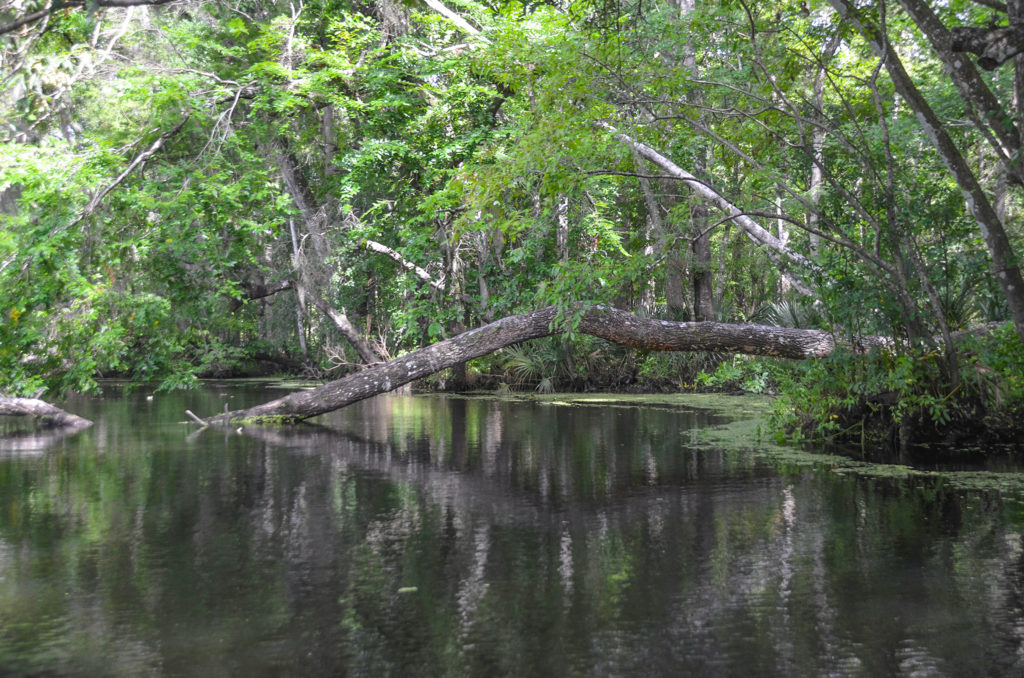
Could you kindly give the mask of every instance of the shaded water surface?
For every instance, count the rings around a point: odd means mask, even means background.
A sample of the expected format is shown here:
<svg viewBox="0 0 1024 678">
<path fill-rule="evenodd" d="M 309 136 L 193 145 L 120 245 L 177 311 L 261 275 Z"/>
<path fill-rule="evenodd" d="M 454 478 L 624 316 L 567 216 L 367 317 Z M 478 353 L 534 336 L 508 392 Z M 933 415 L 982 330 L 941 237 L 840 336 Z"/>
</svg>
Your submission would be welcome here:
<svg viewBox="0 0 1024 678">
<path fill-rule="evenodd" d="M 68 405 L 98 423 L 80 436 L 15 436 L 0 441 L 0 676 L 1012 676 L 1024 673 L 1024 520 L 1017 505 L 991 493 L 953 492 L 937 481 L 876 481 L 768 465 L 749 453 L 721 452 L 700 444 L 699 429 L 720 423 L 705 411 L 683 407 L 570 406 L 439 397 L 379 397 L 322 419 L 323 428 L 192 433 L 181 421 L 185 407 L 209 413 L 266 400 L 266 387 L 211 384 L 204 392 L 175 395 L 118 394 Z"/>
</svg>

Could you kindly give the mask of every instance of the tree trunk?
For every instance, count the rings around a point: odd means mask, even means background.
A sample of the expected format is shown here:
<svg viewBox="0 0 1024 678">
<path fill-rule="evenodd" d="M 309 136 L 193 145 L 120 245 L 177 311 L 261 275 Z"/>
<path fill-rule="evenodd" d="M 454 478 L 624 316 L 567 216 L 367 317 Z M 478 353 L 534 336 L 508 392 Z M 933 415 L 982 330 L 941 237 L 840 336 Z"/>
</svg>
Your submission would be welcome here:
<svg viewBox="0 0 1024 678">
<path fill-rule="evenodd" d="M 969 210 L 976 221 L 987 246 L 993 274 L 999 282 L 1018 336 L 1024 343 L 1024 280 L 1008 236 L 987 195 L 938 116 L 910 78 L 897 54 L 882 31 L 867 20 L 846 0 L 829 0 L 831 4 L 842 17 L 850 22 L 872 47 L 878 57 L 882 59 L 896 91 L 914 111 L 925 134 L 936 149 L 964 197 Z"/>
<path fill-rule="evenodd" d="M 711 241 L 710 233 L 707 227 L 708 221 L 708 211 L 705 204 L 696 204 L 691 207 L 691 222 L 694 235 L 692 242 L 693 263 L 692 270 L 693 320 L 698 321 L 706 321 L 714 319 L 713 300 L 713 281 Z"/>
<path fill-rule="evenodd" d="M 31 416 L 40 424 L 47 427 L 58 427 L 85 428 L 91 426 L 92 422 L 63 410 L 36 398 L 0 398 L 0 415 L 11 416 Z"/>
<path fill-rule="evenodd" d="M 297 293 L 296 304 L 296 318 L 298 339 L 302 356 L 306 362 L 309 358 L 305 334 L 305 330 L 303 318 L 305 303 L 305 299 L 304 288 L 300 285 L 295 288 Z M 293 267 L 297 270 L 299 279 L 302 275 L 298 243 L 294 224 L 294 220 L 289 219 L 289 223 L 291 239 L 293 250 Z"/>
<path fill-rule="evenodd" d="M 521 342 L 561 333 L 556 308 L 552 306 L 528 313 L 507 317 L 403 356 L 390 362 L 377 365 L 314 389 L 295 393 L 255 407 L 207 418 L 203 423 L 213 425 L 236 425 L 250 423 L 296 422 L 323 414 L 384 392 L 390 391 L 415 380 Z M 838 345 L 830 332 L 755 325 L 737 325 L 713 322 L 673 322 L 641 318 L 628 312 L 599 305 L 583 313 L 576 331 L 619 344 L 652 351 L 711 351 L 793 358 L 819 358 L 831 354 Z M 892 340 L 885 337 L 859 337 L 855 349 L 892 346 Z"/>
<path fill-rule="evenodd" d="M 823 123 L 825 118 L 824 105 L 824 90 L 826 70 L 828 64 L 836 54 L 841 41 L 838 35 L 826 41 L 822 49 L 821 61 L 816 68 L 813 84 L 813 118 L 817 124 L 813 128 L 811 145 L 812 153 L 809 186 L 809 198 L 815 208 L 819 207 L 824 183 L 824 149 L 826 138 L 826 132 Z M 808 226 L 810 227 L 809 244 L 811 258 L 817 258 L 821 253 L 821 238 L 817 233 L 820 229 L 820 214 L 817 209 L 808 212 Z"/>
<path fill-rule="evenodd" d="M 655 243 L 663 247 L 665 230 L 661 216 L 661 207 L 651 188 L 649 179 L 642 175 L 643 165 L 640 157 L 634 152 L 634 163 L 638 174 L 638 178 L 647 211 L 643 233 L 643 255 L 652 262 L 655 254 Z M 656 304 L 656 287 L 654 279 L 647 279 L 644 284 L 641 294 L 640 306 L 646 316 L 654 315 Z M 668 297 L 668 285 L 666 276 L 666 297 Z"/>
<path fill-rule="evenodd" d="M 702 200 L 691 202 L 690 211 L 690 245 L 693 263 L 691 269 L 692 305 L 692 321 L 706 321 L 714 319 L 713 303 L 713 285 L 714 279 L 712 268 L 711 236 L 708 228 L 709 218 L 709 210 Z M 694 43 L 688 40 L 683 45 L 683 64 L 690 77 L 697 81 L 700 77 Z M 699 146 L 695 149 L 694 170 L 698 177 L 705 178 L 709 176 L 709 154 L 705 143 L 697 142 Z M 676 0 L 681 19 L 696 10 L 697 0 Z M 688 104 L 698 110 L 703 109 L 703 97 L 699 87 L 688 94 L 687 99 Z M 706 114 L 699 114 L 703 119 Z"/>
<path fill-rule="evenodd" d="M 316 253 L 322 261 L 330 254 L 326 245 L 323 230 L 324 212 L 316 199 L 297 159 L 290 150 L 283 136 L 273 143 L 274 157 L 287 190 L 293 202 L 300 212 Z"/>
<path fill-rule="evenodd" d="M 294 227 L 294 223 L 290 220 L 295 276 L 293 283 L 297 293 L 299 334 L 303 356 L 308 357 L 302 325 L 304 301 L 307 297 L 322 312 L 326 314 L 364 362 L 375 362 L 377 358 L 352 324 L 343 309 L 337 309 L 329 305 L 317 294 L 312 291 L 326 275 L 309 264 L 309 258 L 305 257 Z M 275 145 L 276 160 L 290 196 L 300 211 L 319 263 L 322 264 L 329 254 L 327 240 L 323 235 L 325 210 L 318 204 L 306 178 L 295 157 L 290 152 L 284 140 L 280 138 Z M 384 246 L 373 243 L 386 250 Z"/>
<path fill-rule="evenodd" d="M 1016 110 L 1018 131 L 1024 128 L 1024 54 L 1018 53 L 1013 57 L 1014 71 L 1014 92 L 1013 103 Z M 1011 26 L 1020 27 L 1024 22 L 1024 0 L 1007 0 L 1008 16 Z M 1014 162 L 1006 163 L 1009 168 L 1016 171 L 1019 183 L 1021 169 L 1018 146 L 1017 154 L 1013 156 Z"/>
<path fill-rule="evenodd" d="M 969 59 L 958 53 L 957 41 L 951 32 L 942 22 L 926 0 L 898 0 L 928 40 L 943 63 L 946 71 L 962 98 L 971 121 L 986 138 L 1008 171 L 1012 172 L 1017 183 L 1024 183 L 1024 170 L 1016 159 L 1021 150 L 1019 132 L 1012 117 L 1007 112 Z M 1009 3 L 1011 25 L 1014 23 L 1014 3 Z"/>
<path fill-rule="evenodd" d="M 569 257 L 569 200 L 567 196 L 561 195 L 557 198 L 556 207 L 556 253 L 559 261 L 564 262 L 568 261 Z"/>
</svg>

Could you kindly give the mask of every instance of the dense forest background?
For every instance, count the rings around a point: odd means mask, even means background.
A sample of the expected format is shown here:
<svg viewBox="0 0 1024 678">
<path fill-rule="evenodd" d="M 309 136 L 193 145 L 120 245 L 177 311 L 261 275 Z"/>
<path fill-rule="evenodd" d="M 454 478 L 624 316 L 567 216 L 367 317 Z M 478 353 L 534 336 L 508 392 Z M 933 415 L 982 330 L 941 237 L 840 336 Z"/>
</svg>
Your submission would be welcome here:
<svg viewBox="0 0 1024 678">
<path fill-rule="evenodd" d="M 554 304 L 561 335 L 510 348 L 433 377 L 447 387 L 558 388 L 726 388 L 781 392 L 776 423 L 782 429 L 830 435 L 849 433 L 872 419 L 890 436 L 945 424 L 967 432 L 1013 428 L 1024 399 L 1024 282 L 1021 278 L 1024 96 L 1023 3 L 991 0 L 751 3 L 644 0 L 535 3 L 460 0 L 282 1 L 2 0 L 0 15 L 0 391 L 12 395 L 94 390 L 102 376 L 123 376 L 161 388 L 187 387 L 201 377 L 281 371 L 332 379 L 506 316 Z M 711 321 L 828 330 L 850 347 L 818 360 L 790 362 L 716 352 L 656 353 L 615 346 L 575 330 L 582 314 L 599 304 L 672 321 Z M 857 336 L 892 337 L 886 350 L 858 351 Z"/>
</svg>

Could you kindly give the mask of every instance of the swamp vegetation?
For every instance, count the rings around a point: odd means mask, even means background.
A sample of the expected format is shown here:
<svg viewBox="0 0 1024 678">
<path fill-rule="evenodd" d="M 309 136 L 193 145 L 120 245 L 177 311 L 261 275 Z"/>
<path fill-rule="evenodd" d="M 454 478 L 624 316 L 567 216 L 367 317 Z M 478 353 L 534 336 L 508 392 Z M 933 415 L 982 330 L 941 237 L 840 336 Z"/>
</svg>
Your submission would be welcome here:
<svg viewBox="0 0 1024 678">
<path fill-rule="evenodd" d="M 908 0 L 861 3 L 656 0 L 555 2 L 399 0 L 128 0 L 60 3 L 4 0 L 0 2 L 0 395 L 54 398 L 97 390 L 102 377 L 121 377 L 159 391 L 194 387 L 202 377 L 287 373 L 324 380 L 326 389 L 294 411 L 260 410 L 260 417 L 306 418 L 358 380 L 357 399 L 396 388 L 396 370 L 423 387 L 453 390 L 738 390 L 778 395 L 770 422 L 779 436 L 902 446 L 926 441 L 1016 441 L 1024 418 L 1024 285 L 1018 264 L 1024 233 L 1024 63 L 1020 3 Z M 480 351 L 469 347 L 486 327 L 508 327 L 526 317 L 537 327 Z M 637 334 L 657 325 L 676 335 L 671 341 Z M 764 346 L 780 336 L 787 350 Z"/>
</svg>

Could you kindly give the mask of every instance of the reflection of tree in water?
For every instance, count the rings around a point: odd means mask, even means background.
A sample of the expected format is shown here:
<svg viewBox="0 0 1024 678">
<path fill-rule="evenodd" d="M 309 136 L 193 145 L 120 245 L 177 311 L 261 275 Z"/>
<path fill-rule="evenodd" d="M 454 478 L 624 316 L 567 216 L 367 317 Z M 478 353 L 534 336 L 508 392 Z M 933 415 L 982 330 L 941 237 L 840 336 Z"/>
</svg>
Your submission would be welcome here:
<svg viewBox="0 0 1024 678">
<path fill-rule="evenodd" d="M 910 584 L 920 568 L 934 568 L 941 579 L 947 564 L 931 561 L 928 549 L 957 534 L 959 498 L 947 493 L 904 497 L 855 481 L 801 477 L 787 481 L 751 468 L 717 484 L 731 462 L 715 453 L 687 451 L 670 439 L 676 457 L 668 461 L 643 434 L 643 423 L 625 426 L 633 453 L 607 456 L 607 446 L 623 443 L 590 422 L 592 453 L 580 464 L 574 445 L 578 428 L 536 426 L 531 440 L 521 430 L 512 435 L 491 406 L 486 416 L 497 442 L 485 453 L 487 434 L 464 438 L 452 430 L 448 452 L 438 445 L 417 446 L 411 430 L 363 423 L 364 429 L 397 444 L 352 440 L 340 454 L 353 466 L 414 485 L 422 503 L 443 506 L 449 524 L 462 522 L 457 549 L 466 554 L 453 598 L 465 668 L 521 657 L 536 630 L 510 612 L 533 604 L 547 613 L 540 626 L 557 629 L 557 648 L 566 669 L 603 666 L 610 672 L 642 669 L 647 663 L 713 673 L 739 661 L 758 661 L 765 673 L 883 671 L 968 666 L 980 658 L 979 648 L 949 648 L 941 616 L 963 607 L 943 586 Z M 904 601 L 895 607 L 913 610 L 926 601 L 940 608 L 932 633 L 921 633 L 914 615 L 881 625 L 873 616 L 888 614 L 893 600 Z M 393 537 L 376 541 L 409 545 L 409 519 L 377 528 Z M 973 611 L 984 628 L 984 610 L 1003 605 L 996 600 Z M 889 639 L 916 637 L 916 643 L 887 646 Z M 822 504 L 822 498 L 838 490 L 840 499 Z M 951 536 L 934 530 L 937 525 L 953 526 Z M 543 488 L 563 488 L 556 501 Z M 852 643 L 849 619 L 862 639 Z M 685 484 L 656 486 L 663 472 L 671 483 Z M 919 564 L 908 573 L 903 567 L 907 559 Z M 461 431 L 475 430 L 461 415 Z M 909 532 L 891 514 L 904 516 Z M 523 540 L 534 542 L 527 558 Z M 853 588 L 874 593 L 849 596 Z M 989 516 L 990 529 L 1003 529 Z"/>
<path fill-rule="evenodd" d="M 37 506 L 21 516 L 0 511 L 0 575 L 14 579 L 55 575 L 63 582 L 53 604 L 71 621 L 69 652 L 88 643 L 129 668 L 137 660 L 158 674 L 448 675 L 722 675 L 741 671 L 764 675 L 889 674 L 918 670 L 962 676 L 984 665 L 995 675 L 1011 673 L 1020 643 L 1021 534 L 994 505 L 978 505 L 948 491 L 761 468 L 748 459 L 690 446 L 691 413 L 660 410 L 573 408 L 440 399 L 383 399 L 316 428 L 207 431 L 176 447 L 153 446 L 144 453 L 89 454 L 0 462 L 0 506 Z M 12 557 L 41 547 L 62 534 L 61 558 Z M 11 636 L 11 626 L 0 623 L 0 656 Z"/>
<path fill-rule="evenodd" d="M 41 454 L 52 448 L 67 437 L 82 433 L 81 429 L 63 428 L 49 428 L 38 430 L 14 429 L 4 430 L 0 429 L 0 459 L 10 457 Z"/>
</svg>

